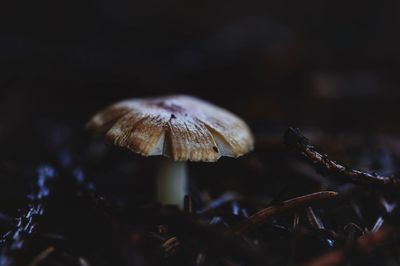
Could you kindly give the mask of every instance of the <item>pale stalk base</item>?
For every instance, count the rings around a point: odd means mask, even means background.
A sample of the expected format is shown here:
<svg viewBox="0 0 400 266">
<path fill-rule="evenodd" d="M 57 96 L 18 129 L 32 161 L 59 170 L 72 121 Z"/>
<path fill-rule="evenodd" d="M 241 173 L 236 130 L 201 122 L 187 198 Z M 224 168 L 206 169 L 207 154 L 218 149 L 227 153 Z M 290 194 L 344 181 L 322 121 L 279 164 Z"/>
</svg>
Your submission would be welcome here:
<svg viewBox="0 0 400 266">
<path fill-rule="evenodd" d="M 169 159 L 161 159 L 158 171 L 156 183 L 156 189 L 157 197 L 158 201 L 164 204 L 171 204 L 178 205 L 180 209 L 183 209 L 184 196 L 188 194 L 187 175 L 187 168 L 185 162 L 175 162 Z"/>
</svg>

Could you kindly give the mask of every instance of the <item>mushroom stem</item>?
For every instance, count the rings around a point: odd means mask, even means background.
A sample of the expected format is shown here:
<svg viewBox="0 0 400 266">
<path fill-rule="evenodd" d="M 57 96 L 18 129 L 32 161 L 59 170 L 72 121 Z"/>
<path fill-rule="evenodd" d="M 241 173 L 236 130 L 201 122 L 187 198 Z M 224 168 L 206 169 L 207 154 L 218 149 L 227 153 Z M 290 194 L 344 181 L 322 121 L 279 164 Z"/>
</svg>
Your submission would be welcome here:
<svg viewBox="0 0 400 266">
<path fill-rule="evenodd" d="M 175 162 L 169 159 L 164 159 L 164 158 L 160 160 L 160 164 L 158 170 L 156 185 L 157 200 L 163 204 L 171 204 L 178 205 L 179 209 L 183 209 L 184 196 L 187 194 L 187 168 L 185 162 Z"/>
</svg>

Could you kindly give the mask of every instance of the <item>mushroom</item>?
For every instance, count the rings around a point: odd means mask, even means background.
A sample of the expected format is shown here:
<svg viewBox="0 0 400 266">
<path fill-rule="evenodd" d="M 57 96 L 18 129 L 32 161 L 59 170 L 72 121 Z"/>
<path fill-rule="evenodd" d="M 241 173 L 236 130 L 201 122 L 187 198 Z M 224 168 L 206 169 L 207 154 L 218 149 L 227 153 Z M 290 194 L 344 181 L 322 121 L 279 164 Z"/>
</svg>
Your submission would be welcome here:
<svg viewBox="0 0 400 266">
<path fill-rule="evenodd" d="M 236 158 L 252 150 L 254 141 L 251 131 L 244 121 L 230 112 L 205 101 L 192 96 L 182 95 L 167 96 L 152 98 L 143 98 L 127 100 L 112 105 L 94 116 L 87 125 L 88 129 L 98 133 L 104 134 L 107 141 L 117 146 L 123 147 L 145 156 L 151 156 L 162 155 L 169 158 L 161 159 L 157 177 L 157 196 L 159 201 L 164 204 L 175 204 L 182 208 L 184 197 L 187 193 L 187 176 L 186 161 L 192 161 L 215 162 L 222 156 L 232 157 Z"/>
</svg>

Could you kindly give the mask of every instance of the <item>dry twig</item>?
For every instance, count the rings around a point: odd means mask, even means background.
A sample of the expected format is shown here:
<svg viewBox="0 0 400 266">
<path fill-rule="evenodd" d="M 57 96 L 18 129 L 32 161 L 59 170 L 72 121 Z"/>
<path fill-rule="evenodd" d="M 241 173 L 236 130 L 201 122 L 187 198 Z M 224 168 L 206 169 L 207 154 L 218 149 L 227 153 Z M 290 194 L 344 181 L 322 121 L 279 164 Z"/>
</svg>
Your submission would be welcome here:
<svg viewBox="0 0 400 266">
<path fill-rule="evenodd" d="M 293 210 L 297 208 L 306 206 L 324 199 L 335 197 L 339 193 L 331 191 L 322 191 L 294 198 L 289 200 L 278 203 L 264 209 L 254 214 L 248 218 L 246 222 L 239 226 L 235 231 L 239 233 L 244 233 L 249 231 L 259 226 L 280 214 L 284 213 L 288 211 Z"/>
<path fill-rule="evenodd" d="M 341 177 L 354 184 L 398 188 L 400 187 L 400 179 L 392 177 L 381 176 L 374 174 L 367 173 L 344 166 L 330 159 L 324 154 L 317 151 L 315 147 L 311 144 L 307 138 L 302 135 L 299 129 L 290 127 L 287 130 L 285 134 L 285 141 L 286 145 L 298 153 L 313 165 L 324 175 L 332 175 Z"/>
</svg>

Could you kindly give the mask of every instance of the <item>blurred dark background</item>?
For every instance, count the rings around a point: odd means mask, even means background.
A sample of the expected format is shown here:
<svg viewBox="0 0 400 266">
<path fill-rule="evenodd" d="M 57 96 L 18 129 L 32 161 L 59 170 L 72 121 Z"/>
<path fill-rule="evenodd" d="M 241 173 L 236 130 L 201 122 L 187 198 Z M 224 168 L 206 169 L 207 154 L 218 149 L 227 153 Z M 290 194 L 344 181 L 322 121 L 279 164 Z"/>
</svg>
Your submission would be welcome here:
<svg viewBox="0 0 400 266">
<path fill-rule="evenodd" d="M 145 226 L 160 224 L 159 219 L 136 212 L 154 202 L 154 180 L 157 158 L 146 158 L 121 149 L 105 146 L 101 138 L 94 138 L 85 131 L 85 124 L 93 114 L 110 104 L 123 99 L 176 93 L 193 94 L 233 111 L 247 121 L 256 136 L 256 150 L 236 160 L 223 158 L 214 164 L 189 163 L 189 173 L 195 211 L 228 197 L 234 204 L 228 209 L 234 209 L 237 200 L 243 200 L 243 210 L 253 213 L 262 205 L 325 189 L 338 190 L 346 201 L 334 203 L 335 208 L 326 208 L 327 227 L 340 231 L 349 221 L 364 228 L 375 228 L 375 222 L 385 216 L 378 205 L 384 199 L 360 189 L 353 193 L 353 187 L 323 177 L 284 147 L 282 136 L 288 126 L 299 126 L 311 140 L 336 160 L 355 168 L 387 175 L 399 172 L 400 158 L 399 102 L 400 98 L 400 1 L 327 1 L 307 0 L 189 1 L 179 0 L 163 1 L 151 0 L 25 1 L 16 0 L 0 2 L 0 216 L 0 235 L 8 231 L 10 222 L 29 201 L 28 194 L 38 186 L 48 190 L 38 172 L 55 168 L 60 173 L 55 188 L 50 187 L 50 202 L 56 207 L 44 214 L 39 224 L 43 232 L 60 233 L 71 248 L 64 249 L 72 254 L 87 257 L 89 262 L 103 261 L 93 265 L 116 265 L 114 253 L 103 253 L 112 245 L 124 251 L 124 243 L 140 243 L 125 233 L 113 243 L 102 236 L 103 229 L 91 226 L 97 223 L 80 197 L 84 179 L 88 191 L 94 191 L 112 205 L 122 225 L 135 226 L 153 232 Z M 286 260 L 295 265 L 286 249 L 294 245 L 279 233 L 280 245 L 270 242 L 283 256 L 277 265 Z M 355 219 L 351 208 L 358 199 L 368 219 Z M 159 242 L 152 248 L 143 248 L 151 259 L 159 246 Z M 76 182 L 79 189 L 65 187 L 63 182 Z M 308 247 L 312 254 L 317 254 L 313 246 L 300 242 L 299 247 Z M 83 239 L 97 244 L 90 248 Z M 64 191 L 76 194 L 58 197 Z M 272 235 L 266 230 L 265 239 L 269 241 Z M 56 242 L 46 239 L 44 247 Z M 111 263 L 107 263 L 103 256 L 112 258 Z M 88 221 L 86 225 L 79 224 L 79 220 Z M 41 247 L 32 241 L 34 249 Z M 62 206 L 69 206 L 64 214 Z"/>
<path fill-rule="evenodd" d="M 271 131 L 279 133 L 288 125 L 315 126 L 329 131 L 398 132 L 397 119 L 399 92 L 400 40 L 398 33 L 400 4 L 395 1 L 366 2 L 348 1 L 212 1 L 190 2 L 178 0 L 170 1 L 129 1 L 125 0 L 101 1 L 7 1 L 0 4 L 0 144 L 21 156 L 20 151 L 33 145 L 31 139 L 33 130 L 46 124 L 73 123 L 76 130 L 83 130 L 84 124 L 94 112 L 113 102 L 130 97 L 177 93 L 195 94 L 232 110 L 244 118 L 259 135 Z"/>
</svg>

